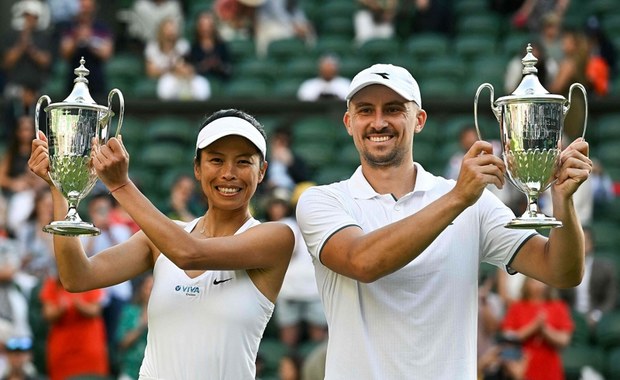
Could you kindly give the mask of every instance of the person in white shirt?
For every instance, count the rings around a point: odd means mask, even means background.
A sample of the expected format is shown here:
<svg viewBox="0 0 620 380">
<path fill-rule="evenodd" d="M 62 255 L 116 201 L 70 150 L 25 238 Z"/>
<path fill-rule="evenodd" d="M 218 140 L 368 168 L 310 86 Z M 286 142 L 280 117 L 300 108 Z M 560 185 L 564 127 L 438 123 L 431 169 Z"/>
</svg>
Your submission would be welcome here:
<svg viewBox="0 0 620 380">
<path fill-rule="evenodd" d="M 503 188 L 506 169 L 503 161 L 492 153 L 492 143 L 477 140 L 464 157 L 458 179 L 454 181 L 432 175 L 414 160 L 414 136 L 422 131 L 428 115 L 423 109 L 418 84 L 405 68 L 387 64 L 377 64 L 363 70 L 353 78 L 347 98 L 349 104 L 342 121 L 361 156 L 361 165 L 349 180 L 308 189 L 302 194 L 297 207 L 297 219 L 308 248 L 314 259 L 317 282 L 327 318 L 329 333 L 325 379 L 404 379 L 413 376 L 422 379 L 476 379 L 476 342 L 478 274 L 481 261 L 519 272 L 559 288 L 575 286 L 581 281 L 584 266 L 583 233 L 573 206 L 572 195 L 589 174 L 588 143 L 579 138 L 562 152 L 552 192 L 555 218 L 563 222 L 563 227 L 552 230 L 548 239 L 532 230 L 507 229 L 505 225 L 515 214 L 485 187 L 490 184 Z"/>
<path fill-rule="evenodd" d="M 115 285 L 153 269 L 154 282 L 148 306 L 148 334 L 145 355 L 140 371 L 140 379 L 211 379 L 254 380 L 256 373 L 256 358 L 259 344 L 274 307 L 294 246 L 294 234 L 286 224 L 275 222 L 260 224 L 250 213 L 250 201 L 265 174 L 266 139 L 262 126 L 251 116 L 240 110 L 221 110 L 205 119 L 198 134 L 195 151 L 194 173 L 208 202 L 208 209 L 204 215 L 189 222 L 173 221 L 160 212 L 138 189 L 128 177 L 129 155 L 122 142 L 122 137 L 112 138 L 104 145 L 95 144 L 92 149 L 92 163 L 99 177 L 114 197 L 141 229 L 130 238 L 88 258 L 78 238 L 53 235 L 59 275 L 63 285 L 68 291 L 77 292 Z M 48 177 L 49 159 L 46 135 L 41 132 L 34 141 L 29 168 L 50 184 L 54 200 L 54 217 L 58 219 L 67 211 L 67 202 Z"/>
<path fill-rule="evenodd" d="M 302 101 L 316 101 L 320 99 L 327 99 L 331 98 L 343 100 L 345 99 L 350 83 L 350 79 L 343 77 L 339 75 L 339 62 L 338 58 L 332 55 L 325 55 L 319 58 L 318 67 L 318 77 L 307 79 L 300 86 L 297 93 L 298 99 Z"/>
</svg>

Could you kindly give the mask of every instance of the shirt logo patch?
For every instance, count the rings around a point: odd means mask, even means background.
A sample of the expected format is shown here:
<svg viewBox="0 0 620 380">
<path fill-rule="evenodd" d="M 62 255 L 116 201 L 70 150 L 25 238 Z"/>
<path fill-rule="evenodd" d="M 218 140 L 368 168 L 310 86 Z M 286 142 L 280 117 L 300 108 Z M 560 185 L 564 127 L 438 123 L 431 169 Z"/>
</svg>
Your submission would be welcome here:
<svg viewBox="0 0 620 380">
<path fill-rule="evenodd" d="M 178 285 L 174 288 L 176 292 L 184 293 L 187 296 L 194 297 L 200 294 L 200 288 L 197 286 Z"/>
</svg>

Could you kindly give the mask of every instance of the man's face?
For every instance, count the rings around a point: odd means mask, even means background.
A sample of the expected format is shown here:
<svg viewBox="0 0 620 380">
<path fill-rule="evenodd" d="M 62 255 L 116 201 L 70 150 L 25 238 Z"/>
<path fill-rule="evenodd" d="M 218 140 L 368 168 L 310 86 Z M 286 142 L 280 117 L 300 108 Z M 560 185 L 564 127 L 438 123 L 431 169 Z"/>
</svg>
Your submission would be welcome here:
<svg viewBox="0 0 620 380">
<path fill-rule="evenodd" d="M 382 85 L 371 85 L 364 88 L 354 95 L 349 104 L 349 108 L 344 117 L 344 122 L 348 132 L 353 138 L 355 144 L 362 157 L 362 161 L 371 166 L 395 166 L 412 157 L 412 147 L 414 134 L 422 130 L 427 114 L 413 102 L 407 100 L 389 88 Z"/>
</svg>

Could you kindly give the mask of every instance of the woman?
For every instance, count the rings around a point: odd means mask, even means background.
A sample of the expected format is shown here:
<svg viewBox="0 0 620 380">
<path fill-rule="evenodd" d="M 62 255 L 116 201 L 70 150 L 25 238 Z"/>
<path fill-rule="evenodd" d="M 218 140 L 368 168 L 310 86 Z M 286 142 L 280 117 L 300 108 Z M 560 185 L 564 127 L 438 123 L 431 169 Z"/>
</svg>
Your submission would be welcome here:
<svg viewBox="0 0 620 380">
<path fill-rule="evenodd" d="M 230 78 L 232 69 L 230 56 L 226 42 L 222 39 L 216 27 L 216 19 L 214 15 L 211 11 L 203 11 L 198 14 L 195 21 L 194 39 L 191 46 L 190 55 L 190 60 L 196 68 L 197 73 L 207 78 L 221 81 L 225 81 Z"/>
<path fill-rule="evenodd" d="M 526 368 L 525 378 L 529 380 L 564 380 L 564 375 L 560 351 L 570 343 L 572 332 L 574 328 L 569 309 L 565 302 L 551 296 L 552 289 L 547 285 L 528 276 L 524 282 L 522 290 L 522 299 L 514 303 L 510 306 L 504 319 L 502 328 L 505 335 L 514 337 L 522 343 L 524 353 L 528 358 Z"/>
<path fill-rule="evenodd" d="M 261 337 L 269 320 L 293 250 L 294 235 L 286 225 L 277 222 L 260 224 L 250 213 L 250 201 L 266 172 L 266 138 L 261 125 L 250 115 L 238 110 L 221 110 L 206 119 L 197 138 L 194 173 L 208 201 L 208 212 L 189 223 L 172 221 L 163 215 L 138 189 L 128 177 L 129 156 L 122 143 L 122 138 L 110 140 L 107 144 L 93 148 L 93 163 L 98 175 L 119 203 L 142 229 L 126 241 L 88 259 L 78 239 L 55 236 L 55 249 L 59 272 L 63 285 L 72 292 L 111 286 L 153 269 L 154 283 L 148 309 L 148 338 L 145 355 L 140 371 L 140 379 L 166 378 L 185 379 L 209 378 L 228 379 L 254 379 L 255 361 Z M 42 132 L 33 143 L 33 154 L 29 162 L 31 169 L 44 179 L 49 167 L 46 137 Z M 53 193 L 55 218 L 61 218 L 67 209 L 66 201 L 51 183 Z"/>
</svg>

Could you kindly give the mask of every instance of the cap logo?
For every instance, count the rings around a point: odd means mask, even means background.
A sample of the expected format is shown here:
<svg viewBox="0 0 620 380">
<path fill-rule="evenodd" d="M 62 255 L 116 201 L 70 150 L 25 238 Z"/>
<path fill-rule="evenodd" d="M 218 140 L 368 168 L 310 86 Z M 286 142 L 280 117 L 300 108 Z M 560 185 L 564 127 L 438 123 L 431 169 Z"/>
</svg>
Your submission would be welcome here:
<svg viewBox="0 0 620 380">
<path fill-rule="evenodd" d="M 389 78 L 389 74 L 387 73 L 371 73 L 373 74 L 381 76 L 382 78 L 388 80 Z"/>
</svg>

